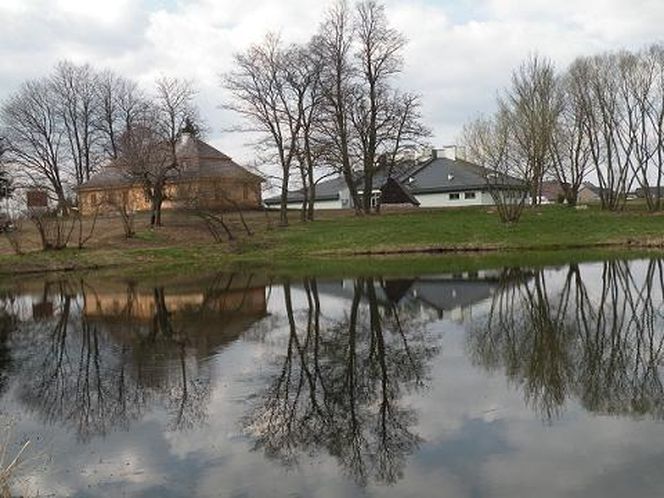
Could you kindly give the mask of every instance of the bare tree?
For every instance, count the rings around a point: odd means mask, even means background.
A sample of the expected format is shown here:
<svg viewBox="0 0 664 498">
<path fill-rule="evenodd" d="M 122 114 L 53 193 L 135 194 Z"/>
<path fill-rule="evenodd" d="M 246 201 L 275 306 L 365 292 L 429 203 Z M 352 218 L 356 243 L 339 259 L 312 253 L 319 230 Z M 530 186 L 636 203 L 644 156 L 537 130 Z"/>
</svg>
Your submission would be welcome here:
<svg viewBox="0 0 664 498">
<path fill-rule="evenodd" d="M 649 209 L 658 210 L 661 206 L 661 190 L 664 173 L 664 50 L 661 45 L 655 45 L 636 53 L 621 52 L 616 55 L 620 71 L 619 95 L 624 113 L 624 117 L 621 128 L 625 131 L 619 135 L 622 139 L 620 144 L 624 151 L 627 162 L 631 168 L 631 175 L 627 182 L 629 191 L 634 181 L 640 186 Z"/>
<path fill-rule="evenodd" d="M 150 118 L 153 122 L 155 130 L 171 149 L 171 154 L 176 162 L 176 147 L 182 132 L 185 128 L 194 134 L 202 133 L 203 125 L 199 111 L 194 101 L 196 91 L 192 81 L 169 77 L 162 77 L 156 81 L 156 96 L 151 100 L 152 112 Z"/>
<path fill-rule="evenodd" d="M 561 186 L 566 201 L 569 206 L 576 205 L 579 191 L 584 181 L 594 168 L 591 154 L 590 145 L 586 131 L 588 123 L 587 118 L 580 103 L 582 90 L 579 86 L 580 82 L 566 75 L 560 82 L 560 91 L 564 106 L 558 118 L 551 142 L 551 158 L 554 176 Z"/>
<path fill-rule="evenodd" d="M 319 118 L 323 101 L 323 90 L 321 80 L 321 70 L 324 62 L 319 58 L 311 45 L 294 48 L 293 55 L 296 72 L 293 82 L 298 96 L 297 100 L 301 126 L 296 148 L 296 155 L 299 166 L 302 185 L 303 199 L 301 214 L 302 221 L 313 220 L 316 184 L 324 175 L 316 179 L 316 171 L 324 157 L 325 142 L 322 138 L 317 122 Z"/>
<path fill-rule="evenodd" d="M 339 0 L 328 12 L 312 42 L 318 58 L 326 63 L 321 67 L 321 79 L 323 87 L 324 105 L 321 111 L 321 119 L 318 124 L 323 135 L 329 144 L 326 150 L 326 157 L 329 163 L 334 165 L 344 179 L 348 189 L 348 197 L 356 211 L 360 210 L 361 203 L 358 195 L 354 170 L 354 148 L 351 115 L 352 98 L 354 91 L 354 75 L 355 69 L 352 59 L 353 30 L 351 14 L 346 3 Z"/>
<path fill-rule="evenodd" d="M 499 106 L 511 123 L 515 144 L 515 152 L 519 153 L 530 174 L 528 179 L 532 205 L 538 204 L 541 194 L 541 184 L 550 164 L 551 145 L 557 120 L 562 110 L 562 100 L 557 89 L 557 79 L 554 66 L 550 60 L 534 55 L 521 64 L 512 74 L 512 85 L 499 101 Z"/>
<path fill-rule="evenodd" d="M 135 228 L 135 219 L 136 211 L 128 199 L 129 191 L 125 191 L 121 192 L 110 192 L 106 195 L 101 204 L 104 204 L 111 207 L 119 216 L 122 222 L 123 230 L 125 238 L 128 239 L 132 238 L 136 235 Z M 118 153 L 120 153 L 120 148 L 118 148 Z"/>
<path fill-rule="evenodd" d="M 147 121 L 139 126 L 135 126 L 124 133 L 119 142 L 119 154 L 115 164 L 130 183 L 140 185 L 146 197 L 150 202 L 151 212 L 150 227 L 161 226 L 161 207 L 166 194 L 165 189 L 167 182 L 176 178 L 178 174 L 177 163 L 172 148 L 152 126 L 152 121 Z"/>
<path fill-rule="evenodd" d="M 84 229 L 83 217 L 77 212 L 73 212 L 68 215 L 62 215 L 54 211 L 37 209 L 30 209 L 28 212 L 28 218 L 35 226 L 39 235 L 42 248 L 45 251 L 66 249 L 73 240 L 76 240 L 78 249 L 83 249 L 93 236 L 99 211 L 95 210 L 91 223 L 87 230 Z M 20 250 L 20 245 L 14 247 L 15 251 Z M 77 232 L 77 239 L 72 238 Z"/>
<path fill-rule="evenodd" d="M 147 101 L 135 82 L 118 75 L 111 71 L 107 70 L 98 74 L 96 90 L 98 95 L 99 105 L 96 124 L 103 138 L 103 147 L 105 156 L 111 159 L 117 158 L 119 154 L 119 141 L 122 134 L 140 121 L 142 113 L 146 110 Z"/>
<path fill-rule="evenodd" d="M 293 161 L 296 157 L 298 137 L 301 129 L 306 91 L 302 85 L 302 74 L 297 66 L 298 50 L 294 47 L 284 47 L 278 36 L 269 33 L 262 43 L 251 46 L 246 52 L 235 55 L 235 70 L 224 75 L 223 82 L 226 88 L 232 93 L 234 100 L 224 105 L 225 108 L 235 111 L 246 119 L 249 124 L 245 131 L 257 132 L 262 136 L 256 146 L 268 155 L 268 160 L 276 162 L 281 169 L 281 189 L 280 224 L 285 227 L 288 223 L 287 208 L 289 181 Z"/>
<path fill-rule="evenodd" d="M 469 158 L 483 167 L 481 172 L 502 221 L 506 223 L 515 223 L 519 221 L 526 203 L 528 179 L 532 178 L 531 165 L 522 162 L 520 153 L 514 139 L 514 133 L 511 117 L 502 111 L 498 111 L 495 116 L 490 117 L 478 118 L 465 126 L 463 132 L 463 140 L 468 150 Z"/>
<path fill-rule="evenodd" d="M 593 161 L 596 166 L 596 172 L 600 188 L 600 196 L 603 209 L 617 210 L 623 207 L 631 170 L 629 157 L 632 152 L 633 142 L 623 125 L 625 115 L 620 88 L 620 71 L 615 54 L 577 59 L 569 69 L 570 76 L 577 80 L 578 88 L 582 89 L 580 104 L 587 119 L 586 129 Z"/>
<path fill-rule="evenodd" d="M 319 57 L 324 61 L 321 80 L 323 85 L 324 104 L 320 112 L 319 125 L 328 143 L 325 151 L 329 161 L 344 178 L 348 191 L 348 198 L 358 214 L 371 212 L 374 177 L 379 169 L 396 164 L 398 155 L 417 145 L 431 133 L 420 123 L 419 96 L 396 90 L 395 79 L 402 69 L 402 52 L 406 42 L 403 35 L 390 26 L 383 6 L 371 0 L 360 2 L 352 12 L 345 2 L 339 2 L 329 12 L 313 42 Z"/>
<path fill-rule="evenodd" d="M 118 144 L 118 156 L 115 161 L 115 166 L 132 185 L 140 185 L 150 203 L 151 211 L 150 227 L 162 226 L 161 209 L 167 194 L 167 184 L 177 178 L 182 171 L 178 160 L 177 145 L 183 133 L 197 134 L 201 127 L 197 109 L 193 101 L 195 93 L 191 82 L 173 78 L 162 78 L 157 81 L 157 90 L 155 98 L 143 107 L 135 122 L 126 128 Z"/>
<path fill-rule="evenodd" d="M 393 77 L 401 71 L 402 65 L 401 53 L 406 42 L 402 34 L 389 26 L 383 6 L 369 0 L 357 4 L 356 30 L 359 47 L 357 54 L 359 80 L 357 84 L 355 104 L 352 108 L 352 117 L 361 148 L 362 174 L 363 179 L 362 192 L 362 211 L 370 214 L 374 175 L 378 167 L 378 158 L 384 145 L 392 136 L 393 120 L 401 121 L 398 115 L 399 108 L 395 104 L 395 93 L 390 84 Z"/>
<path fill-rule="evenodd" d="M 48 189 L 52 197 L 56 200 L 59 211 L 66 212 L 68 205 L 65 192 L 67 179 L 65 148 L 66 148 L 66 135 L 61 126 L 59 109 L 52 86 L 48 80 L 42 79 L 25 82 L 16 93 L 10 96 L 3 104 L 1 111 L 2 122 L 8 143 L 8 159 L 20 166 L 20 174 L 25 177 L 26 183 Z"/>
<path fill-rule="evenodd" d="M 76 184 L 79 185 L 88 180 L 98 164 L 100 159 L 99 147 L 101 138 L 95 125 L 96 116 L 99 106 L 97 88 L 97 78 L 92 68 L 87 64 L 78 66 L 68 61 L 64 61 L 57 64 L 50 80 L 61 122 L 68 144 L 69 159 L 72 163 Z"/>
<path fill-rule="evenodd" d="M 8 142 L 4 137 L 0 135 L 0 200 L 6 200 L 11 196 L 14 189 L 12 178 L 5 162 L 5 157 L 8 150 Z"/>
<path fill-rule="evenodd" d="M 648 48 L 642 56 L 646 59 L 646 65 L 652 68 L 652 82 L 651 91 L 644 106 L 651 132 L 651 137 L 655 151 L 652 157 L 653 168 L 652 173 L 645 176 L 649 182 L 640 182 L 647 192 L 646 198 L 650 208 L 654 210 L 662 210 L 662 193 L 664 177 L 664 44 L 655 44 Z M 650 186 L 654 186 L 655 193 L 654 198 L 651 194 Z"/>
</svg>

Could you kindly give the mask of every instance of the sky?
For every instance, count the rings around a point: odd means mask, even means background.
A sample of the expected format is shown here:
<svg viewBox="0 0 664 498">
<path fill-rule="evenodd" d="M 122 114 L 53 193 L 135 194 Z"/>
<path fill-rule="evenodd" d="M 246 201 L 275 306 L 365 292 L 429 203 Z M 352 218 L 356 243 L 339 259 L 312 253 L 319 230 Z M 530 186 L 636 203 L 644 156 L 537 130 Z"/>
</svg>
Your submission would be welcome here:
<svg viewBox="0 0 664 498">
<path fill-rule="evenodd" d="M 208 141 L 240 162 L 252 163 L 254 156 L 249 137 L 228 130 L 238 124 L 239 117 L 218 107 L 230 98 L 220 84 L 220 74 L 232 69 L 232 55 L 261 40 L 268 31 L 279 32 L 286 42 L 306 41 L 314 32 L 331 2 L 299 0 L 103 0 L 0 0 L 0 100 L 9 96 L 24 80 L 46 75 L 59 60 L 67 59 L 101 68 L 110 68 L 137 81 L 148 90 L 157 76 L 178 76 L 194 80 L 198 90 L 197 100 L 209 128 Z M 405 67 L 398 83 L 404 90 L 420 93 L 425 123 L 433 130 L 432 144 L 438 147 L 457 143 L 463 124 L 474 117 L 494 110 L 496 93 L 509 82 L 510 71 L 533 52 L 551 58 L 561 70 L 577 56 L 624 48 L 635 49 L 663 39 L 664 2 L 660 0 L 457 0 L 386 0 L 388 20 L 410 40 L 404 52 Z"/>
</svg>

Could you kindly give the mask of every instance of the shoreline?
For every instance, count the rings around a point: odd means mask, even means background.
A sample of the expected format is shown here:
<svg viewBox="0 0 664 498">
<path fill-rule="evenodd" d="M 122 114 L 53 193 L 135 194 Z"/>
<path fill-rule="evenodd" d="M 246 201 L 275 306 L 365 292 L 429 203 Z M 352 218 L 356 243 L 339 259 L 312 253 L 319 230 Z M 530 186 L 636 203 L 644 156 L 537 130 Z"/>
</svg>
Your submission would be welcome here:
<svg viewBox="0 0 664 498">
<path fill-rule="evenodd" d="M 517 247 L 478 246 L 460 247 L 433 246 L 412 248 L 408 247 L 359 251 L 344 251 L 301 254 L 296 257 L 278 257 L 262 256 L 254 252 L 227 252 L 212 244 L 192 247 L 174 246 L 134 250 L 71 249 L 3 256 L 0 260 L 0 277 L 9 279 L 64 274 L 111 272 L 118 276 L 170 275 L 183 273 L 261 272 L 281 276 L 296 276 L 314 274 L 339 274 L 388 273 L 407 274 L 410 269 L 421 273 L 423 269 L 432 272 L 443 271 L 487 269 L 504 266 L 549 266 L 570 262 L 585 262 L 609 258 L 626 259 L 664 255 L 664 243 L 648 241 L 629 241 L 568 245 Z M 91 262 L 98 257 L 104 262 Z"/>
</svg>

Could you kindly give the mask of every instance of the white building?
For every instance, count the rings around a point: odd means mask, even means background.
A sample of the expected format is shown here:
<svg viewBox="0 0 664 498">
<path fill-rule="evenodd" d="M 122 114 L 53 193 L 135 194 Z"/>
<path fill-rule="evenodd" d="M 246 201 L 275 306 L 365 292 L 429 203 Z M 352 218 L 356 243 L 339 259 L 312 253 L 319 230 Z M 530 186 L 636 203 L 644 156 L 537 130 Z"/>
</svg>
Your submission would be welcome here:
<svg viewBox="0 0 664 498">
<path fill-rule="evenodd" d="M 482 167 L 458 157 L 459 148 L 451 146 L 443 149 L 433 149 L 431 157 L 423 161 L 415 161 L 393 173 L 392 177 L 404 191 L 410 200 L 411 204 L 426 208 L 435 207 L 452 207 L 495 204 L 485 181 L 486 170 Z M 353 207 L 346 183 L 342 177 L 336 177 L 316 185 L 315 209 L 345 209 Z M 384 172 L 378 171 L 373 180 L 373 195 L 372 204 L 386 202 L 381 197 L 387 178 Z M 296 209 L 300 208 L 303 200 L 303 191 L 299 190 L 288 194 L 288 204 L 290 208 Z M 277 207 L 280 202 L 280 196 L 265 198 L 264 203 L 269 207 Z M 358 181 L 358 185 L 362 185 L 362 181 Z"/>
</svg>

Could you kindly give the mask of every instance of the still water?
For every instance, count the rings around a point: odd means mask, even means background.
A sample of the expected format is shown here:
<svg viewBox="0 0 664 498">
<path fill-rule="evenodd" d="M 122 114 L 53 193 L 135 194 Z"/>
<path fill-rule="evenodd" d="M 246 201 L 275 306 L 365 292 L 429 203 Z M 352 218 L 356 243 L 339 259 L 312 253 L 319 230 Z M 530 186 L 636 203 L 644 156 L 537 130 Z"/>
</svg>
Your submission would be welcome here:
<svg viewBox="0 0 664 498">
<path fill-rule="evenodd" d="M 660 496 L 664 493 L 664 299 L 664 260 L 615 261 L 540 269 L 516 268 L 399 278 L 272 280 L 260 275 L 228 274 L 155 283 L 88 278 L 23 282 L 4 288 L 0 297 L 0 420 L 11 442 L 10 454 L 29 439 L 28 458 L 20 469 L 18 490 L 42 496 L 222 496 L 226 497 L 297 496 L 593 497 Z"/>
</svg>

